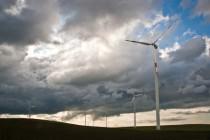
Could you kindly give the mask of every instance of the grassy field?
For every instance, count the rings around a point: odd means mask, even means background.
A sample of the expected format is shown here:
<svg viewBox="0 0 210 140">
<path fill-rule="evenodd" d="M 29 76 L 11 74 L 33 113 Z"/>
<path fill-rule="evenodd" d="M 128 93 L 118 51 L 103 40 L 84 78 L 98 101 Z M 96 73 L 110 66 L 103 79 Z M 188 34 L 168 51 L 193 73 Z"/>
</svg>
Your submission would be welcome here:
<svg viewBox="0 0 210 140">
<path fill-rule="evenodd" d="M 133 128 L 107 128 L 89 127 L 85 127 L 81 126 L 49 121 L 38 120 L 30 119 L 0 119 L 0 140 L 117 140 L 115 139 L 124 140 L 210 140 L 210 125 L 192 125 L 170 126 L 163 126 L 161 131 L 154 130 L 154 127 L 139 127 L 135 129 Z"/>
</svg>

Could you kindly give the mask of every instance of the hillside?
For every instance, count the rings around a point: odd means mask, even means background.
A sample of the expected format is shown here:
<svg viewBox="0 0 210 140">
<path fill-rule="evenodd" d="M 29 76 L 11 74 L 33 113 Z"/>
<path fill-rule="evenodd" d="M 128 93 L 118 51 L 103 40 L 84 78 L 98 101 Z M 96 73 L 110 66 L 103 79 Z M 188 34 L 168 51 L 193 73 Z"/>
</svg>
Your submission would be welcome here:
<svg viewBox="0 0 210 140">
<path fill-rule="evenodd" d="M 138 139 L 145 140 L 149 139 L 154 140 L 169 140 L 167 139 L 174 140 L 188 140 L 186 139 L 193 140 L 210 140 L 210 125 L 193 125 L 171 126 L 164 126 L 161 131 L 155 131 L 153 127 L 139 127 L 135 129 L 131 128 L 109 128 L 87 127 L 81 126 L 68 124 L 64 123 L 40 120 L 30 119 L 0 119 L 0 140 L 85 140 L 117 140 L 115 139 L 124 140 L 133 140 Z"/>
</svg>

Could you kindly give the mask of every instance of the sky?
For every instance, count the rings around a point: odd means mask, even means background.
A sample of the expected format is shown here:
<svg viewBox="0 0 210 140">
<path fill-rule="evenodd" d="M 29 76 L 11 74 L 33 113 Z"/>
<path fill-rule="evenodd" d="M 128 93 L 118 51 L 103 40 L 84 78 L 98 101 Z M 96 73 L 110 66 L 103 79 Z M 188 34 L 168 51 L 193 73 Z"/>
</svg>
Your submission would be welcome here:
<svg viewBox="0 0 210 140">
<path fill-rule="evenodd" d="M 152 58 L 152 48 L 147 46 L 132 44 L 125 41 L 127 39 L 150 42 L 156 40 L 163 32 L 167 31 L 158 42 L 158 54 L 160 85 L 160 94 L 161 120 L 162 124 L 210 123 L 210 41 L 210 0 L 204 0 L 164 0 L 128 0 L 11 0 L 0 0 L 0 111 L 1 117 L 23 117 L 30 112 L 35 118 L 59 120 L 79 124 L 83 123 L 84 112 L 95 121 L 99 121 L 97 125 L 103 125 L 101 121 L 106 114 L 110 119 L 112 126 L 125 126 L 131 124 L 128 120 L 132 119 L 132 97 L 134 93 L 144 93 L 136 100 L 138 115 L 143 117 L 138 117 L 138 125 L 154 125 L 155 114 L 154 116 L 155 102 L 153 69 Z M 173 25 L 168 31 L 167 28 L 171 25 Z"/>
</svg>

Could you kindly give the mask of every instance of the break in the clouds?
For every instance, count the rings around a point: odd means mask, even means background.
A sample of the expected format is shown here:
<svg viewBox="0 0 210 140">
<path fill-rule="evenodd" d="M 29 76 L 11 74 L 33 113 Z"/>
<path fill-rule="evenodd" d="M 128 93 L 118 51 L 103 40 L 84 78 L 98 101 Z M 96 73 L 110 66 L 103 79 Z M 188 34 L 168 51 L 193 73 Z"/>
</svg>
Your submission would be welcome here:
<svg viewBox="0 0 210 140">
<path fill-rule="evenodd" d="M 101 116 L 107 115 L 111 116 L 131 112 L 132 105 L 131 101 L 133 92 L 142 92 L 145 94 L 137 99 L 138 111 L 144 111 L 153 110 L 155 106 L 152 55 L 152 49 L 144 46 L 131 44 L 124 41 L 126 39 L 137 39 L 143 41 L 151 41 L 155 39 L 173 22 L 179 21 L 159 42 L 160 49 L 159 54 L 160 83 L 161 107 L 165 109 L 170 108 L 185 108 L 209 105 L 210 93 L 210 60 L 208 55 L 209 41 L 209 32 L 203 31 L 202 25 L 198 28 L 189 27 L 185 22 L 186 18 L 193 21 L 191 15 L 203 15 L 202 23 L 206 23 L 208 19 L 208 8 L 202 8 L 202 1 L 197 1 L 191 14 L 187 17 L 183 18 L 182 13 L 165 14 L 171 12 L 164 8 L 166 1 L 149 0 L 145 1 L 133 0 L 129 1 L 121 0 L 44 0 L 0 0 L 0 82 L 0 113 L 24 114 L 28 112 L 29 105 L 33 106 L 33 113 L 54 113 L 66 110 L 70 110 L 75 113 L 64 117 L 64 119 L 71 119 L 78 115 L 84 114 L 84 110 L 96 119 Z M 183 7 L 183 14 L 188 5 L 192 4 L 192 0 L 186 3 L 177 3 Z M 193 29 L 194 33 L 190 36 L 184 35 L 189 29 Z"/>
</svg>

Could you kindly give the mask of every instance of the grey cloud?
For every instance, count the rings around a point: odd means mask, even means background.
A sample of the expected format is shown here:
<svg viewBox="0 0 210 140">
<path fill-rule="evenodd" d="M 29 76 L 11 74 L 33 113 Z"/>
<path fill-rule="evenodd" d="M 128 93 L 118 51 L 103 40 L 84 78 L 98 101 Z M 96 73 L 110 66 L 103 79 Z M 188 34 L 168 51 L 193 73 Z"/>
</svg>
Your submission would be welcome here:
<svg viewBox="0 0 210 140">
<path fill-rule="evenodd" d="M 0 10 L 1 12 L 6 9 L 11 7 L 11 6 L 15 5 L 17 0 L 0 0 Z"/>
<path fill-rule="evenodd" d="M 206 71 L 208 74 L 208 66 L 209 60 L 205 56 L 201 56 L 202 51 L 198 51 L 195 55 L 190 55 L 185 59 L 187 59 L 186 63 L 180 63 L 180 61 L 168 62 L 162 61 L 160 58 L 160 72 L 161 94 L 160 98 L 161 102 L 161 108 L 184 108 L 208 105 L 209 94 L 208 77 L 204 75 Z M 130 103 L 131 97 L 128 92 L 126 88 L 131 87 L 139 89 L 144 88 L 150 90 L 150 92 L 147 92 L 145 97 L 138 99 L 138 106 L 137 111 L 143 111 L 150 110 L 154 109 L 155 103 L 154 96 L 152 68 L 152 63 L 149 61 L 142 63 L 141 61 L 136 63 L 139 67 L 134 67 L 125 71 L 126 76 L 125 80 L 115 80 L 120 79 L 125 76 L 124 74 L 122 74 L 108 80 L 110 82 L 113 84 L 113 87 L 105 86 L 99 86 L 103 83 L 108 85 L 107 80 L 105 80 L 101 83 L 101 79 L 96 80 L 94 83 L 90 84 L 86 83 L 86 84 L 91 85 L 96 89 L 96 91 L 87 93 L 87 95 L 85 99 L 89 100 L 90 106 L 89 108 L 93 108 L 107 112 L 111 115 L 116 115 L 122 112 L 127 113 L 132 111 L 132 104 Z M 198 42 L 196 47 L 200 48 L 205 48 L 205 44 L 203 45 L 203 39 L 192 39 L 190 44 L 197 44 L 194 42 Z M 182 94 L 181 90 L 185 89 L 187 85 L 193 85 L 193 88 L 187 92 L 185 92 L 189 94 Z M 95 116 L 97 118 L 104 115 L 104 112 L 96 111 Z M 201 75 L 201 72 L 203 77 L 208 78 L 206 79 L 198 78 L 194 80 L 195 75 Z M 195 60 L 194 62 L 188 63 L 189 59 Z M 197 52 L 197 48 L 192 48 L 192 52 L 193 51 Z M 190 47 L 192 46 L 183 45 L 183 47 Z M 201 69 L 198 69 L 197 65 L 200 65 Z M 122 88 L 123 90 L 119 92 L 119 88 Z M 186 61 L 183 57 L 181 61 Z M 148 61 L 150 56 L 151 55 L 147 55 L 148 59 Z M 197 82 L 193 84 L 192 81 Z M 72 84 L 70 82 L 67 86 Z M 133 63 L 136 62 L 135 58 Z M 75 86 L 81 86 L 80 85 L 73 85 Z M 84 89 L 87 86 L 83 86 Z M 105 107 L 102 110 L 101 107 Z M 172 56 L 175 57 L 175 55 Z M 108 100 L 108 102 L 105 101 Z"/>
<path fill-rule="evenodd" d="M 200 94 L 198 93 L 203 93 L 207 91 L 208 90 L 206 86 L 204 85 L 203 85 L 196 87 L 194 90 L 194 92 Z"/>
<path fill-rule="evenodd" d="M 84 110 L 95 109 L 95 111 L 87 112 L 95 116 L 96 120 L 97 119 L 104 116 L 104 112 L 108 112 L 108 115 L 118 115 L 123 112 L 123 113 L 127 113 L 132 111 L 132 104 L 130 103 L 131 97 L 127 90 L 118 90 L 111 88 L 113 87 L 105 86 L 107 82 L 104 82 L 104 86 L 98 86 L 97 84 L 94 86 L 95 90 L 92 90 L 92 88 L 88 89 L 88 87 L 83 87 L 83 89 L 79 88 L 74 90 L 72 89 L 71 85 L 67 85 L 71 88 L 57 89 L 40 90 L 35 86 L 33 92 L 26 88 L 24 92 L 19 90 L 16 98 L 11 94 L 6 98 L 4 94 L 8 92 L 8 89 L 0 92 L 4 95 L 0 96 L 5 99 L 14 99 L 18 98 L 18 102 L 13 102 L 17 104 L 15 105 L 20 108 L 12 111 L 9 112 L 21 113 L 25 113 L 27 111 L 20 110 L 24 105 L 18 105 L 18 103 L 24 100 L 30 100 L 29 96 L 35 98 L 34 103 L 37 107 L 34 111 L 34 113 L 45 113 L 43 112 L 51 113 L 67 109 L 72 110 Z M 162 73 L 161 79 L 167 81 L 166 85 L 161 88 L 161 108 L 171 108 L 184 107 L 201 106 L 208 103 L 204 101 L 209 100 L 209 95 L 202 95 L 199 100 L 197 96 L 190 96 L 179 94 L 173 86 L 168 86 L 172 82 L 177 85 L 180 79 L 176 79 L 176 75 L 171 79 L 169 78 L 168 81 Z M 154 91 L 147 93 L 143 98 L 139 98 L 137 102 L 138 106 L 137 111 L 143 111 L 150 110 L 154 109 Z M 35 70 L 45 70 L 45 67 L 43 67 L 42 63 L 37 60 L 30 60 L 31 62 L 29 66 Z M 175 74 L 179 75 L 182 72 L 180 68 L 180 71 Z M 78 115 L 81 115 L 81 113 L 78 113 L 72 116 L 74 117 Z M 6 113 L 6 107 L 2 108 Z M 186 85 L 189 82 L 186 78 Z M 45 61 L 41 60 L 45 66 Z M 115 94 L 120 95 L 115 97 Z M 173 65 L 177 65 L 174 62 Z M 9 88 L 8 86 L 4 88 Z M 138 86 L 141 87 L 141 84 Z M 22 97 L 26 96 L 26 98 Z M 106 96 L 106 98 L 103 97 Z"/>
<path fill-rule="evenodd" d="M 13 84 L 2 84 L 1 89 L 1 97 L 7 101 L 14 100 L 13 104 L 4 104 L 2 100 L 2 113 L 6 113 L 6 111 L 13 113 L 27 113 L 27 110 L 22 109 L 28 105 L 20 102 L 25 102 L 34 98 L 32 102 L 37 107 L 32 110 L 36 113 L 53 113 L 67 109 L 70 110 L 78 111 L 91 110 L 88 113 L 93 115 L 97 119 L 104 116 L 104 112 L 107 112 L 109 116 L 132 112 L 132 105 L 130 101 L 132 97 L 128 90 L 128 87 L 134 87 L 138 89 L 146 88 L 145 85 L 149 85 L 147 87 L 150 92 L 146 92 L 144 97 L 138 99 L 137 102 L 138 106 L 137 111 L 144 111 L 153 110 L 155 106 L 154 93 L 153 86 L 152 63 L 148 62 L 141 64 L 141 61 L 137 63 L 138 67 L 133 67 L 127 70 L 128 76 L 125 80 L 116 80 L 116 77 L 109 79 L 109 83 L 105 79 L 101 84 L 100 79 L 94 82 L 81 87 L 80 85 L 64 84 L 60 84 L 61 88 L 51 87 L 46 88 L 47 84 L 45 82 L 44 87 L 41 88 L 38 81 L 46 79 L 46 76 L 55 71 L 54 66 L 56 61 L 49 59 L 29 59 L 22 62 L 22 70 L 18 69 L 21 72 L 19 76 L 29 74 L 25 78 L 25 80 L 20 80 L 20 77 L 11 77 Z M 161 88 L 161 108 L 175 108 L 179 107 L 181 108 L 201 106 L 209 104 L 209 98 L 210 94 L 205 94 L 209 91 L 208 81 L 208 76 L 205 76 L 209 69 L 209 60 L 204 56 L 193 58 L 197 61 L 187 65 L 184 65 L 177 62 L 172 63 L 168 62 L 160 61 L 160 82 L 165 84 Z M 197 88 L 197 93 L 189 95 L 179 93 L 178 89 L 190 84 L 193 84 L 193 87 Z M 21 89 L 16 87 L 26 85 L 30 85 L 29 88 Z M 196 68 L 198 64 L 202 64 L 200 69 Z M 43 77 L 43 79 L 37 79 L 37 75 Z M 72 116 L 82 115 L 82 113 L 77 113 Z M 36 76 L 34 77 L 29 77 L 30 73 Z M 144 67 L 145 63 L 152 64 Z M 17 108 L 11 109 L 14 104 Z M 202 90 L 204 86 L 207 90 Z M 19 91 L 15 95 L 14 91 Z M 66 79 L 70 78 L 65 75 Z M 120 77 L 125 75 L 117 75 Z M 129 74 L 133 72 L 132 76 Z M 6 105 L 9 109 L 7 111 Z M 73 117 L 66 117 L 70 119 Z M 146 57 L 150 58 L 150 55 Z M 193 81 L 197 83 L 192 83 Z"/>
<path fill-rule="evenodd" d="M 123 112 L 124 113 L 130 113 L 132 110 L 132 102 L 131 104 L 132 95 L 131 95 L 125 90 L 111 91 L 111 89 L 108 90 L 110 90 L 108 95 L 104 94 L 90 98 L 90 99 L 83 102 L 85 104 L 80 105 L 80 111 L 76 111 L 72 114 L 68 114 L 64 116 L 64 119 L 71 119 L 79 115 L 84 115 L 84 112 L 91 115 L 94 119 L 95 120 L 102 118 L 100 117 L 108 116 L 112 116 L 119 115 Z M 152 98 L 151 100 L 151 97 L 147 95 L 145 95 L 141 98 L 139 98 L 136 100 L 138 110 L 152 110 L 154 106 L 154 102 Z M 72 111 L 72 109 L 70 108 L 68 109 Z"/>
<path fill-rule="evenodd" d="M 0 48 L 0 62 L 1 70 L 6 69 L 4 70 L 8 70 L 10 68 L 16 66 L 14 65 L 18 65 L 19 62 L 23 60 L 26 54 L 25 55 L 24 50 L 18 50 L 11 46 L 5 45 L 1 45 Z"/>
<path fill-rule="evenodd" d="M 26 88 L 20 87 L 13 87 L 13 89 L 8 90 L 8 87 L 5 87 L 6 90 L 4 92 L 1 87 L 1 92 L 0 96 L 1 98 L 0 111 L 1 113 L 22 114 L 28 114 L 28 102 L 30 102 L 32 106 L 34 106 L 32 110 L 32 114 L 37 114 L 50 113 L 48 114 L 56 113 L 62 110 L 64 110 L 68 108 L 76 108 L 82 104 L 84 102 L 76 98 L 71 97 L 71 94 L 58 94 L 59 91 L 54 90 L 45 88 L 33 88 L 35 89 L 30 88 L 30 90 Z"/>
<path fill-rule="evenodd" d="M 210 66 L 210 62 L 208 61 L 208 57 L 207 59 L 207 63 L 206 63 L 201 67 L 197 70 L 195 74 L 198 75 L 200 75 L 200 77 L 197 77 L 197 80 L 201 80 L 200 81 L 205 83 L 209 83 L 209 81 L 208 81 L 210 78 L 210 70 L 209 72 Z"/>
<path fill-rule="evenodd" d="M 187 76 L 185 86 L 181 86 L 181 89 L 180 87 L 179 92 L 183 93 L 184 94 L 188 94 L 207 95 L 207 96 L 209 95 L 209 91 L 210 83 L 208 75 L 209 71 L 208 73 L 209 66 L 209 62 L 205 63 L 204 64 L 205 59 L 204 58 L 203 63 L 204 63 L 202 67 L 196 69 L 190 74 L 188 74 L 188 78 Z M 204 78 L 205 76 L 205 80 Z"/>
<path fill-rule="evenodd" d="M 22 46 L 26 44 L 31 44 L 36 42 L 37 41 L 45 41 L 49 39 L 50 33 L 52 33 L 52 27 L 53 25 L 56 21 L 56 12 L 55 14 L 56 9 L 54 5 L 54 0 L 52 1 L 47 0 L 43 1 L 38 1 L 34 2 L 30 0 L 26 1 L 26 3 L 27 7 L 23 8 L 19 15 L 12 15 L 8 13 L 4 12 L 0 12 L 0 25 L 1 23 L 0 32 L 0 43 L 14 44 L 15 45 L 19 44 L 19 46 Z"/>
<path fill-rule="evenodd" d="M 181 7 L 185 9 L 191 7 L 193 3 L 193 0 L 182 0 L 180 4 Z"/>
<path fill-rule="evenodd" d="M 1 45 L 0 48 L 0 76 L 1 82 L 0 80 L 0 85 L 12 87 L 14 83 L 15 86 L 17 82 L 17 72 L 19 68 L 19 66 L 24 59 L 24 58 L 26 55 L 23 49 L 17 49 L 11 46 L 5 45 Z"/>
<path fill-rule="evenodd" d="M 48 80 L 50 84 L 67 85 L 71 84 L 77 86 L 86 86 L 92 84 L 98 84 L 109 81 L 112 82 L 122 81 L 124 79 L 120 77 L 127 74 L 129 70 L 135 69 L 139 63 L 147 63 L 143 61 L 143 56 L 135 51 L 135 55 L 132 54 L 133 50 L 132 47 L 128 47 L 120 43 L 121 47 L 115 46 L 117 47 L 112 47 L 111 45 L 104 42 L 100 40 L 100 42 L 89 43 L 92 41 L 87 41 L 88 46 L 81 46 L 80 44 L 76 47 L 69 50 L 65 52 L 58 53 L 55 57 L 57 57 L 55 63 L 51 66 L 54 67 L 54 71 L 48 75 Z M 145 50 L 145 48 L 141 48 L 143 49 L 138 49 L 138 51 Z M 66 60 L 66 63 L 59 63 L 64 60 Z M 68 59 L 62 57 L 64 56 L 69 56 Z M 86 52 L 82 49 L 87 49 Z M 137 59 L 142 58 L 140 61 Z M 102 51 L 106 49 L 108 51 Z M 148 57 L 147 55 L 146 53 L 146 57 Z M 136 64 L 133 63 L 136 62 Z M 97 45 L 97 50 L 96 48 Z"/>
<path fill-rule="evenodd" d="M 195 94 L 198 93 L 196 94 L 203 93 L 206 91 L 207 91 L 207 87 L 204 85 L 199 86 L 195 87 L 194 85 L 186 85 L 184 88 L 179 90 L 180 92 L 184 94 L 195 93 Z"/>
<path fill-rule="evenodd" d="M 194 15 L 201 16 L 205 17 L 206 21 L 209 22 L 210 22 L 210 7 L 209 9 L 210 5 L 210 1 L 208 0 L 198 0 L 197 3 L 197 4 L 194 10 Z"/>
<path fill-rule="evenodd" d="M 186 61 L 190 62 L 188 61 L 193 61 L 195 58 L 200 56 L 205 50 L 206 45 L 205 44 L 205 40 L 201 38 L 195 38 L 191 40 L 190 40 L 183 45 L 182 46 L 179 50 L 176 51 L 171 53 L 170 56 L 172 57 L 173 61 L 174 62 L 185 61 L 186 63 Z"/>
<path fill-rule="evenodd" d="M 133 1 L 117 0 L 105 0 L 107 1 L 99 0 L 70 0 L 72 1 L 64 0 L 60 0 L 60 4 L 62 8 L 62 12 L 68 16 L 67 21 L 63 28 L 63 30 L 69 30 L 69 33 L 77 34 L 78 36 L 83 38 L 87 38 L 95 36 L 100 36 L 106 38 L 106 33 L 109 32 L 109 33 L 117 29 L 123 25 L 128 23 L 137 18 L 142 19 L 146 19 L 144 12 L 145 13 L 154 13 L 159 10 L 161 2 L 156 0 L 145 1 L 131 0 Z"/>
</svg>

